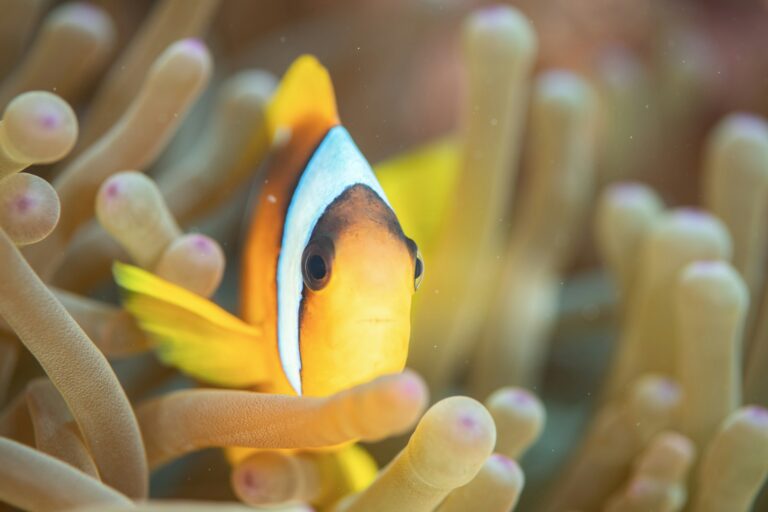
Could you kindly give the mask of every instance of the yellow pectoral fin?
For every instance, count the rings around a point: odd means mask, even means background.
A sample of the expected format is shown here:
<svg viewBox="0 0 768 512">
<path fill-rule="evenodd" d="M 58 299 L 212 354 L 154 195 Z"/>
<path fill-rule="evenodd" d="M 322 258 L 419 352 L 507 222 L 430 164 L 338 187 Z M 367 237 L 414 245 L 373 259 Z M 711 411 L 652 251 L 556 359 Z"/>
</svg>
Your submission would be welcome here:
<svg viewBox="0 0 768 512">
<path fill-rule="evenodd" d="M 459 168 L 460 148 L 458 142 L 453 138 L 446 138 L 429 144 L 377 164 L 374 169 L 381 185 L 388 197 L 405 233 L 417 242 L 423 253 L 428 256 L 441 227 L 441 222 L 451 201 L 456 197 L 456 187 Z"/>
<path fill-rule="evenodd" d="M 174 366 L 192 376 L 216 385 L 231 387 L 241 387 L 250 386 L 267 381 L 269 377 L 260 330 L 241 321 L 212 302 L 137 267 L 121 263 L 114 263 L 113 270 L 115 279 L 122 292 L 124 306 L 136 319 L 142 329 L 148 334 L 159 357 L 164 363 Z"/>
</svg>

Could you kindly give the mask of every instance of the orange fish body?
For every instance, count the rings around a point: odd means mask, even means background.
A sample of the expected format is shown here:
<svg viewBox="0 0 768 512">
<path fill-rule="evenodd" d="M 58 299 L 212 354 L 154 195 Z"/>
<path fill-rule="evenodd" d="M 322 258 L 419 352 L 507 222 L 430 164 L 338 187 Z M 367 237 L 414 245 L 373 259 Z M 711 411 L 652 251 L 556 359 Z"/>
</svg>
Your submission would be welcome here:
<svg viewBox="0 0 768 512">
<path fill-rule="evenodd" d="M 254 204 L 242 261 L 242 321 L 212 303 L 140 269 L 122 264 L 115 265 L 115 277 L 124 294 L 124 303 L 150 335 L 160 359 L 201 380 L 228 387 L 250 387 L 269 392 L 315 396 L 327 395 L 388 373 L 401 371 L 406 361 L 410 331 L 411 298 L 424 269 L 415 243 L 406 237 L 371 168 L 338 120 L 332 86 L 326 70 L 313 57 L 303 56 L 290 67 L 267 110 L 267 124 L 273 150 Z"/>
</svg>

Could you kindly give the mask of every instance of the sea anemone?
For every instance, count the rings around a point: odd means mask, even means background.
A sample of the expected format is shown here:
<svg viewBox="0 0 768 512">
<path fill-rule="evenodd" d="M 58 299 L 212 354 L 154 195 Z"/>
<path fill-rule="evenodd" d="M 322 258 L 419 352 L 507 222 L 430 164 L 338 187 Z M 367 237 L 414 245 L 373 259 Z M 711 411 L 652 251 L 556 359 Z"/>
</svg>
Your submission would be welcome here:
<svg viewBox="0 0 768 512">
<path fill-rule="evenodd" d="M 761 494 L 768 472 L 768 274 L 768 106 L 753 86 L 767 70 L 760 58 L 768 12 L 765 2 L 601 2 L 523 1 L 487 7 L 481 2 L 263 2 L 200 0 L 57 2 L 0 0 L 0 401 L 0 502 L 24 510 L 276 510 L 457 512 L 475 510 L 739 512 L 768 506 Z M 342 120 L 370 159 L 403 229 L 419 243 L 418 262 L 408 368 L 322 397 L 270 394 L 251 387 L 226 389 L 195 380 L 171 364 L 143 319 L 132 314 L 117 270 L 128 265 L 183 292 L 185 298 L 237 310 L 237 261 L 242 258 L 242 228 L 253 188 L 265 184 L 261 169 L 281 147 L 267 120 L 278 75 L 301 53 L 316 53 L 335 81 Z M 178 317 L 188 330 L 206 329 L 201 317 Z M 241 358 L 233 344 L 226 356 Z"/>
</svg>

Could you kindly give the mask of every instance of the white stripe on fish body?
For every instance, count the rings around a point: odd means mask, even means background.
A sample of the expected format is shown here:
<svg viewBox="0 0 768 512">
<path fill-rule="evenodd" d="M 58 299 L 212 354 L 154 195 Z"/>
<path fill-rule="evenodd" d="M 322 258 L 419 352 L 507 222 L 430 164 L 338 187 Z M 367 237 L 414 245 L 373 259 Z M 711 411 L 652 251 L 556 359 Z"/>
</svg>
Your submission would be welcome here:
<svg viewBox="0 0 768 512">
<path fill-rule="evenodd" d="M 298 395 L 302 395 L 300 342 L 299 335 L 299 317 L 303 286 L 301 259 L 315 226 L 330 204 L 349 187 L 358 184 L 367 185 L 391 208 L 387 199 L 370 166 L 353 141 L 346 129 L 341 126 L 331 128 L 309 161 L 301 176 L 292 196 L 286 215 L 277 269 L 277 333 L 279 354 L 283 370 L 289 382 Z"/>
</svg>

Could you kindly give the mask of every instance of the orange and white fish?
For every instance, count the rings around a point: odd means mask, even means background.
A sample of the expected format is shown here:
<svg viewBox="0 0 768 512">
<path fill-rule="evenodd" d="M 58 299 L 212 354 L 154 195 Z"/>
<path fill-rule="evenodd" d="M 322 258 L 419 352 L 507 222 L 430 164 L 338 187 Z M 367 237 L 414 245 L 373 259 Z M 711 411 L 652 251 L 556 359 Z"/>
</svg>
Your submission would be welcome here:
<svg viewBox="0 0 768 512">
<path fill-rule="evenodd" d="M 311 56 L 302 56 L 290 67 L 267 109 L 268 129 L 274 152 L 267 167 L 264 182 L 252 208 L 252 218 L 243 258 L 242 285 L 242 321 L 209 301 L 134 266 L 116 263 L 113 274 L 124 295 L 124 304 L 150 336 L 160 359 L 199 379 L 221 386 L 254 388 L 269 392 L 322 397 L 382 375 L 401 371 L 406 362 L 410 332 L 411 299 L 425 268 L 416 244 L 406 236 L 371 168 L 339 121 L 331 82 L 326 70 Z"/>
</svg>

